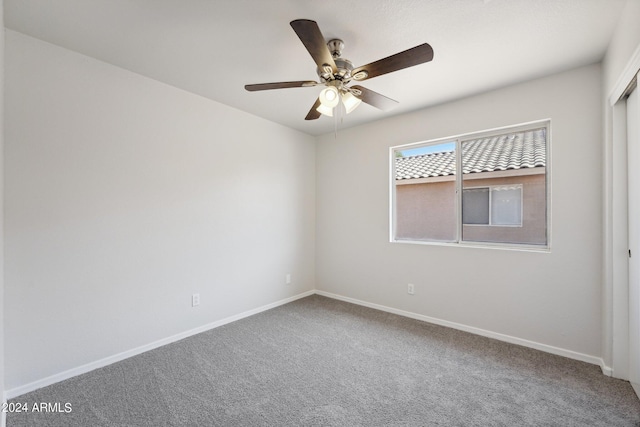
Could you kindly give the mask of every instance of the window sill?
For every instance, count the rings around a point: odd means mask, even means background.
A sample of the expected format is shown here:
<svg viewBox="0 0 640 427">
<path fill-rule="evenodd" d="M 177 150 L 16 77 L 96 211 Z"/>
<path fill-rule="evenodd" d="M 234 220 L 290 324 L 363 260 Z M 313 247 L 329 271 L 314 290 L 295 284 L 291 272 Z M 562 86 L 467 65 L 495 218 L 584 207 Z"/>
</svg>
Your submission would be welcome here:
<svg viewBox="0 0 640 427">
<path fill-rule="evenodd" d="M 501 243 L 479 242 L 456 242 L 434 241 L 413 240 L 405 239 L 393 239 L 389 243 L 409 244 L 431 246 L 458 247 L 469 248 L 502 250 L 528 252 L 543 253 L 550 253 L 551 249 L 549 245 L 535 245 L 515 244 Z"/>
</svg>

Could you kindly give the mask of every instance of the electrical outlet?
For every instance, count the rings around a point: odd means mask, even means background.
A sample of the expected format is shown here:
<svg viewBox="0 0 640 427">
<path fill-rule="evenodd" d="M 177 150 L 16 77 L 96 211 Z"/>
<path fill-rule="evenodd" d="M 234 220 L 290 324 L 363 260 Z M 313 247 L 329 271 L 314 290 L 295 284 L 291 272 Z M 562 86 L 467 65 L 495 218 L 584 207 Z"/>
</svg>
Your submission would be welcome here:
<svg viewBox="0 0 640 427">
<path fill-rule="evenodd" d="M 285 284 L 289 285 L 290 283 L 291 285 L 291 274 L 289 273 L 287 273 L 285 277 Z"/>
<path fill-rule="evenodd" d="M 192 307 L 198 306 L 200 303 L 200 297 L 199 293 L 197 293 L 192 295 Z"/>
<path fill-rule="evenodd" d="M 408 286 L 407 290 L 408 294 L 413 295 L 414 295 L 415 290 L 414 288 L 414 284 L 409 283 Z"/>
</svg>

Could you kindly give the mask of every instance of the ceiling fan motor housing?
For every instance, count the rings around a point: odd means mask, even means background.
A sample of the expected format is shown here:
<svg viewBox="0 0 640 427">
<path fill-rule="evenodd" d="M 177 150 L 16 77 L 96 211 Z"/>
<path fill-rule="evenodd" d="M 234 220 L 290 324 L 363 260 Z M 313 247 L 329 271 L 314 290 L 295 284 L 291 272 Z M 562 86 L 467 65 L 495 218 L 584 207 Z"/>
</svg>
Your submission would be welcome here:
<svg viewBox="0 0 640 427">
<path fill-rule="evenodd" d="M 341 58 L 342 51 L 344 48 L 344 42 L 339 39 L 332 39 L 327 44 L 335 63 L 337 69 L 337 73 L 333 73 L 331 67 L 326 64 L 322 67 L 319 67 L 317 71 L 320 78 L 324 83 L 331 80 L 339 80 L 347 83 L 351 78 L 351 72 L 354 67 L 351 61 L 345 58 Z"/>
</svg>

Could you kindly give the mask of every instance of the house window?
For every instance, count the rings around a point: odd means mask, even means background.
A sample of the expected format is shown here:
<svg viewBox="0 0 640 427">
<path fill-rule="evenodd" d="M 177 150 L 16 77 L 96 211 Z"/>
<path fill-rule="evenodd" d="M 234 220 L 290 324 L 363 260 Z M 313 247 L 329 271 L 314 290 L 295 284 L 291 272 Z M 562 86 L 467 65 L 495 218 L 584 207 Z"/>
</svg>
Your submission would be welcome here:
<svg viewBox="0 0 640 427">
<path fill-rule="evenodd" d="M 437 140 L 392 147 L 391 176 L 391 240 L 395 242 L 429 242 L 548 248 L 549 238 L 549 121 L 545 121 Z"/>
<path fill-rule="evenodd" d="M 522 184 L 516 185 L 469 188 L 463 189 L 462 204 L 462 219 L 463 225 L 483 225 L 506 226 L 522 226 Z"/>
</svg>

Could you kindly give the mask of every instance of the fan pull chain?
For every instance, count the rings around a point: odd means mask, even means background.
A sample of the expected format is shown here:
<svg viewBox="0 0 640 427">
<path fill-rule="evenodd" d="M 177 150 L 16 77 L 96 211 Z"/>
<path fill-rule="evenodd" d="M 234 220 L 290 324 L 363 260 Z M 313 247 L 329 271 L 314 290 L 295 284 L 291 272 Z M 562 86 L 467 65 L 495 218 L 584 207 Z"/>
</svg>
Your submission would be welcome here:
<svg viewBox="0 0 640 427">
<path fill-rule="evenodd" d="M 344 108 L 341 101 L 335 108 L 334 106 L 334 138 L 337 139 L 338 128 L 339 128 L 342 124 L 347 111 L 342 108 Z"/>
<path fill-rule="evenodd" d="M 334 109 L 334 139 L 337 139 L 338 127 L 338 116 L 340 113 L 340 103 L 338 103 L 338 104 Z"/>
</svg>

